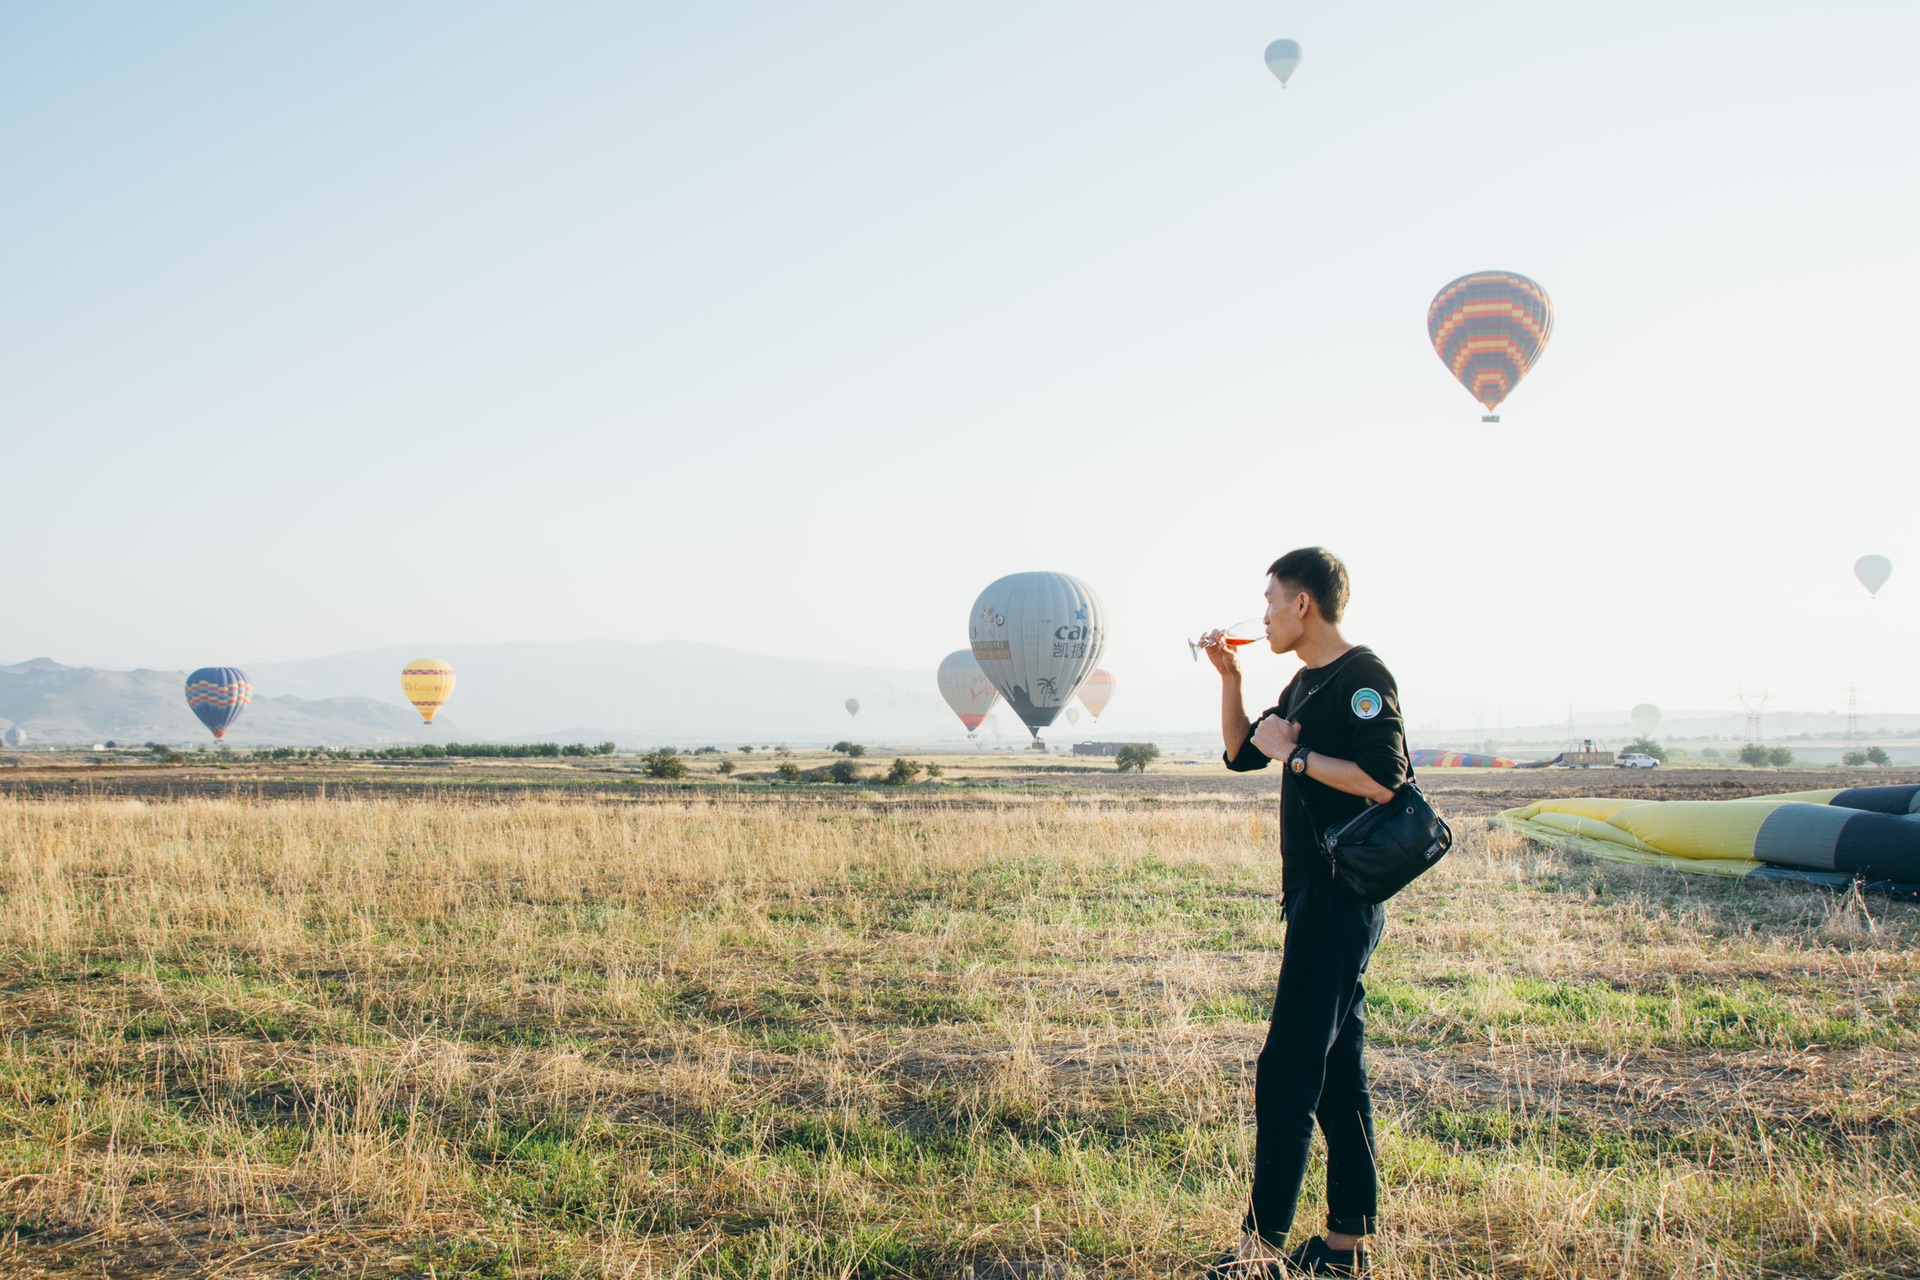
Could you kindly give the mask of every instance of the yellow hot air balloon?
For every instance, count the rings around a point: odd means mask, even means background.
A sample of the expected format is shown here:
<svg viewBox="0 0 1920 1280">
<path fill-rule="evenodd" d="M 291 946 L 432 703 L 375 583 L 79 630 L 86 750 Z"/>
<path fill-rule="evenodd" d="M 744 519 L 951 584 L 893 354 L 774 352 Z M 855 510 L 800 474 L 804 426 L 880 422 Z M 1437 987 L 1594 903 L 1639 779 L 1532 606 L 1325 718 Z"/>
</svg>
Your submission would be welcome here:
<svg viewBox="0 0 1920 1280">
<path fill-rule="evenodd" d="M 401 674 L 402 690 L 407 699 L 423 717 L 423 721 L 430 724 L 436 713 L 451 695 L 455 684 L 455 673 L 449 664 L 438 659 L 424 658 L 407 663 Z"/>
<path fill-rule="evenodd" d="M 1096 669 L 1086 679 L 1079 691 L 1080 700 L 1097 722 L 1100 716 L 1112 699 L 1116 683 L 1115 677 L 1104 669 Z"/>
</svg>

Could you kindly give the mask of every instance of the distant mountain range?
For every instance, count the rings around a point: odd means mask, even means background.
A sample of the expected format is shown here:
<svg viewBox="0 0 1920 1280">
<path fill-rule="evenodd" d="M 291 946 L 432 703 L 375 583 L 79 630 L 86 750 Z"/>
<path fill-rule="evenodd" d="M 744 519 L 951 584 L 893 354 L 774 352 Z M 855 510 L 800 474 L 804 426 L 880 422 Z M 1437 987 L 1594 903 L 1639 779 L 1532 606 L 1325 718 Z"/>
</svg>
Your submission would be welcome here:
<svg viewBox="0 0 1920 1280">
<path fill-rule="evenodd" d="M 611 739 L 623 747 L 829 743 L 842 736 L 872 743 L 963 745 L 965 731 L 938 695 L 931 661 L 924 670 L 799 661 L 693 642 L 580 641 L 483 645 L 427 643 L 357 651 L 292 662 L 240 663 L 254 685 L 254 701 L 227 734 L 234 745 L 379 745 L 456 740 L 595 742 Z M 18 724 L 38 744 L 208 742 L 211 738 L 185 705 L 183 671 L 78 669 L 43 658 L 0 668 L 0 731 Z M 1217 686 L 1203 670 L 1190 680 L 1134 684 L 1124 681 L 1104 721 L 1060 719 L 1044 736 L 1057 745 L 1088 738 L 1153 740 L 1169 750 L 1217 752 Z M 1468 747 L 1495 737 L 1503 748 L 1559 748 L 1570 737 L 1592 736 L 1615 746 L 1633 736 L 1624 711 L 1577 716 L 1574 724 L 1466 728 L 1414 723 L 1408 735 L 1418 747 Z M 408 661 L 425 657 L 446 660 L 458 673 L 449 708 L 428 728 L 401 696 L 398 673 Z M 1722 712 L 1670 712 L 1656 737 L 1680 740 L 1739 735 L 1745 722 Z M 1770 740 L 1808 732 L 1838 732 L 1842 715 L 1769 711 L 1764 726 Z M 1027 732 L 1002 704 L 981 731 L 982 745 L 1024 745 Z M 1888 736 L 1920 726 L 1920 717 L 1863 715 L 1863 731 Z M 843 709 L 849 697 L 861 701 L 857 719 Z"/>
<path fill-rule="evenodd" d="M 670 743 L 821 742 L 843 737 L 964 741 L 964 731 L 936 692 L 932 673 L 775 658 L 692 642 L 580 642 L 485 645 L 431 644 L 358 651 L 293 662 L 241 663 L 254 688 L 254 701 L 226 735 L 233 745 L 376 745 L 451 740 L 615 741 L 626 747 Z M 72 668 L 44 658 L 0 668 L 0 730 L 19 724 L 37 743 L 199 742 L 211 739 L 185 705 L 183 671 Z M 428 728 L 400 695 L 399 672 L 406 661 L 429 656 L 451 663 L 458 677 L 449 708 Z M 1026 736 L 1003 710 L 1000 732 Z M 857 719 L 843 708 L 849 697 L 861 701 Z"/>
<path fill-rule="evenodd" d="M 785 659 L 693 642 L 576 641 L 552 643 L 430 644 L 357 651 L 295 662 L 246 665 L 257 690 L 317 699 L 359 694 L 400 702 L 398 673 L 406 662 L 427 656 L 449 662 L 458 675 L 449 707 L 469 733 L 490 740 L 614 740 L 622 745 L 701 742 L 830 741 L 838 737 L 963 738 L 965 732 L 937 694 L 931 667 L 924 671 Z M 857 718 L 843 708 L 848 697 L 862 704 Z"/>
<path fill-rule="evenodd" d="M 209 742 L 210 735 L 188 708 L 184 696 L 185 672 L 144 669 L 121 671 L 68 667 L 45 658 L 0 668 L 0 731 L 18 726 L 28 735 L 29 745 L 163 742 L 168 743 Z M 226 736 L 234 745 L 390 745 L 416 740 L 420 735 L 420 720 L 410 707 L 366 697 L 308 698 L 266 694 L 256 686 L 254 701 Z M 450 735 L 458 730 L 451 722 L 444 727 Z"/>
</svg>

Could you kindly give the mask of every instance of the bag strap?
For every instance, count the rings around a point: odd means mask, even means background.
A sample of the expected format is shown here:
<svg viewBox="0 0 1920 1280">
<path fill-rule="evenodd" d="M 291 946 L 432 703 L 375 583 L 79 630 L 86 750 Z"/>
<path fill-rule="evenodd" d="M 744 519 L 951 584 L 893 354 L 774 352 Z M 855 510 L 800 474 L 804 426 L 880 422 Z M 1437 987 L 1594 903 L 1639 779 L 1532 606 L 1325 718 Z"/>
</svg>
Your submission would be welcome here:
<svg viewBox="0 0 1920 1280">
<path fill-rule="evenodd" d="M 1317 693 L 1330 682 L 1337 671 L 1364 646 L 1355 645 L 1323 669 L 1320 678 L 1284 713 L 1290 721 L 1298 716 Z M 1302 790 L 1298 797 L 1298 802 L 1314 835 L 1316 848 L 1322 847 L 1323 838 Z M 1405 785 L 1415 781 L 1410 749 L 1407 753 L 1407 767 Z M 1294 789 L 1289 784 L 1295 781 L 1290 771 L 1283 781 L 1283 795 Z"/>
</svg>

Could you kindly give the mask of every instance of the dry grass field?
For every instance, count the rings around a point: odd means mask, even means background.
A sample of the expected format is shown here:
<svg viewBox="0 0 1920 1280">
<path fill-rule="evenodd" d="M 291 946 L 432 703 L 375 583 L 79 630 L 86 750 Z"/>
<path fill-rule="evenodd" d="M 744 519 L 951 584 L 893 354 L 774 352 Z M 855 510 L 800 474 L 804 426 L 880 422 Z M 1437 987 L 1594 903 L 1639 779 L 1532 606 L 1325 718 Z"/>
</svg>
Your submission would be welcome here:
<svg viewBox="0 0 1920 1280">
<path fill-rule="evenodd" d="M 1186 1275 L 1236 1232 L 1252 1080 L 1281 941 L 1272 813 L 1246 804 L 1151 796 L 1010 797 L 904 808 L 784 798 L 620 804 L 588 798 L 0 798 L 0 1273 L 12 1276 L 848 1277 Z M 1369 986 L 1386 1194 L 1382 1276 L 1891 1276 L 1920 1272 L 1920 908 L 1610 865 L 1532 848 L 1472 817 L 1454 856 L 1395 902 Z"/>
</svg>

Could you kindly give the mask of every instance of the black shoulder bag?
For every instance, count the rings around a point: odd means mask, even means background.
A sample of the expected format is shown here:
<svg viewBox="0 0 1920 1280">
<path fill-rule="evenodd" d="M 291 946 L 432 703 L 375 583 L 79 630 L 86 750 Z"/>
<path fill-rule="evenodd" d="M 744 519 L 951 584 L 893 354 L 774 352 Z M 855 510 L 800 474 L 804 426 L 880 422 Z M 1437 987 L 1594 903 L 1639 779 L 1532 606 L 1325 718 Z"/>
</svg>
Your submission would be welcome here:
<svg viewBox="0 0 1920 1280">
<path fill-rule="evenodd" d="M 1385 802 L 1375 803 L 1334 829 L 1321 834 L 1302 793 L 1298 801 L 1326 857 L 1334 880 L 1357 900 L 1369 904 L 1383 903 L 1433 866 L 1450 849 L 1453 839 L 1451 828 L 1424 797 L 1409 766 L 1407 781 Z M 1324 676 L 1289 708 L 1288 719 L 1293 720 L 1326 681 Z"/>
</svg>

